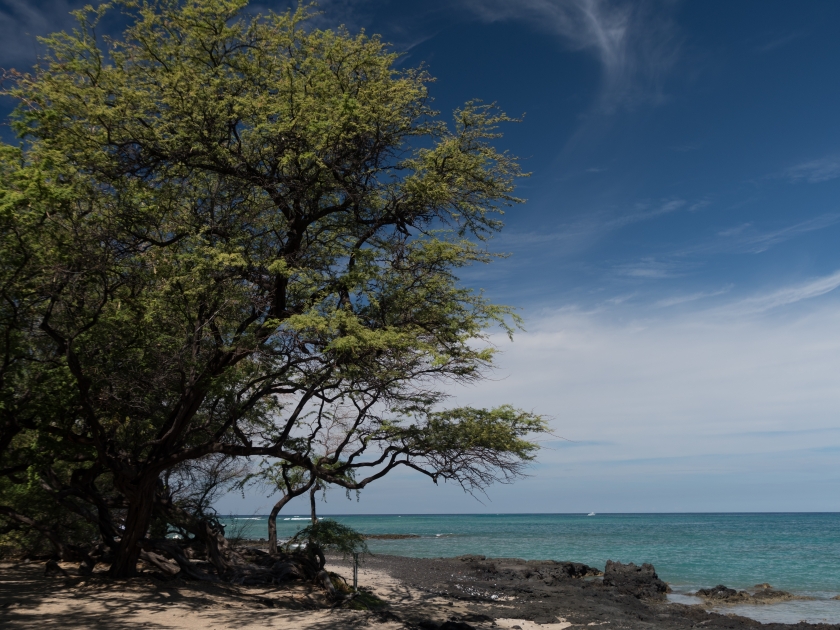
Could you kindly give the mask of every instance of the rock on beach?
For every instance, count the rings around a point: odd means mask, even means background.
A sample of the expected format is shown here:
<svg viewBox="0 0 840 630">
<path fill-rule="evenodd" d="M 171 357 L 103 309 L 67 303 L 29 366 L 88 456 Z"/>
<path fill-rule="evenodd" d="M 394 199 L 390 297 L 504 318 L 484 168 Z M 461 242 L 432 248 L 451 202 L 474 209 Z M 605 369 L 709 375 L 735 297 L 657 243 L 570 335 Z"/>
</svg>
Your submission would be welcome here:
<svg viewBox="0 0 840 630">
<path fill-rule="evenodd" d="M 771 604 L 794 600 L 811 599 L 806 597 L 796 596 L 788 592 L 772 589 L 769 584 L 755 585 L 759 589 L 754 595 L 744 590 L 738 591 L 721 584 L 709 589 L 701 589 L 695 594 L 710 603 L 721 604 Z"/>
<path fill-rule="evenodd" d="M 608 560 L 605 568 L 603 580 L 604 585 L 616 587 L 620 592 L 632 595 L 637 598 L 662 598 L 670 590 L 667 584 L 658 578 L 654 568 L 651 564 L 647 563 L 638 566 L 633 563 L 625 564 Z"/>
</svg>

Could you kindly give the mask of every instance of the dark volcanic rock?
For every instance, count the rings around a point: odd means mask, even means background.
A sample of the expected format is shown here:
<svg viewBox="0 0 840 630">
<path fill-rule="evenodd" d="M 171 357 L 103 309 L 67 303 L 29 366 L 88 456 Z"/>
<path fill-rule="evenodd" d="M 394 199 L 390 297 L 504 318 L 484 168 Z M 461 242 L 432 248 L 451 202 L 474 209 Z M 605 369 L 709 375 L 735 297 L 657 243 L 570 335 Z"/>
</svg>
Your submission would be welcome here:
<svg viewBox="0 0 840 630">
<path fill-rule="evenodd" d="M 448 607 L 436 611 L 437 622 L 429 619 L 433 612 L 432 599 L 416 600 L 424 607 L 417 617 L 406 618 L 406 627 L 440 630 L 442 617 L 454 623 L 466 623 L 482 630 L 490 630 L 493 619 L 501 618 L 529 620 L 539 624 L 553 624 L 562 618 L 573 624 L 573 628 L 612 630 L 840 630 L 840 625 L 806 625 L 762 624 L 751 619 L 706 610 L 703 606 L 669 603 L 661 594 L 665 585 L 657 578 L 653 568 L 624 566 L 613 563 L 610 579 L 602 580 L 592 577 L 598 570 L 573 568 L 577 563 L 529 561 L 519 559 L 476 556 L 457 558 L 409 558 L 376 554 L 365 559 L 366 567 L 384 571 L 407 586 L 417 588 L 429 595 L 457 602 L 462 611 L 454 617 Z M 654 592 L 659 596 L 634 596 L 620 589 L 619 583 Z M 329 562 L 350 566 L 350 560 L 332 557 Z M 719 602 L 707 599 L 707 605 L 717 607 Z M 569 577 L 581 573 L 591 574 L 582 578 Z"/>
<path fill-rule="evenodd" d="M 483 556 L 475 555 L 464 555 L 457 558 L 467 566 L 473 572 L 500 580 L 516 582 L 541 583 L 549 586 L 565 580 L 599 576 L 603 573 L 597 569 L 582 563 L 554 561 L 524 560 L 513 558 L 498 558 L 488 559 Z M 528 586 L 522 585 L 527 590 Z"/>
<path fill-rule="evenodd" d="M 701 589 L 697 592 L 697 596 L 705 599 L 720 602 L 732 603 L 744 601 L 749 598 L 749 594 L 744 591 L 737 591 L 721 584 L 709 589 Z"/>
<path fill-rule="evenodd" d="M 659 579 L 653 566 L 647 563 L 639 566 L 632 563 L 624 564 L 607 560 L 603 581 L 604 585 L 616 587 L 620 592 L 632 595 L 638 598 L 662 598 L 669 590 L 667 584 Z"/>
<path fill-rule="evenodd" d="M 713 588 L 707 589 L 700 589 L 696 595 L 712 603 L 721 604 L 769 604 L 805 598 L 795 596 L 790 593 L 769 588 L 763 588 L 753 595 L 745 591 L 737 591 L 724 585 L 718 585 Z"/>
<path fill-rule="evenodd" d="M 767 604 L 783 602 L 783 601 L 813 599 L 805 597 L 796 596 L 788 592 L 770 589 L 766 589 L 755 593 L 752 597 L 752 603 L 767 603 Z"/>
</svg>

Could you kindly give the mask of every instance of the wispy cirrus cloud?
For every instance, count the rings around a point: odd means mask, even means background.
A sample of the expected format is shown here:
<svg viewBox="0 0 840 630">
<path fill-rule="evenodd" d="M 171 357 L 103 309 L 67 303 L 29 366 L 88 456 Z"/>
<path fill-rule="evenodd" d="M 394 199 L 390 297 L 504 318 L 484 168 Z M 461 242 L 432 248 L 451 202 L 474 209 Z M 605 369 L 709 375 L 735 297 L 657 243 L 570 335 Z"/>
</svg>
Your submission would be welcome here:
<svg viewBox="0 0 840 630">
<path fill-rule="evenodd" d="M 728 314 L 744 314 L 761 313 L 825 295 L 840 287 L 840 269 L 830 275 L 814 278 L 763 293 L 743 298 L 713 311 Z"/>
<path fill-rule="evenodd" d="M 433 37 L 443 29 L 466 19 L 459 7 L 445 0 L 426 0 L 422 2 L 393 3 L 399 6 L 399 10 L 395 12 L 393 5 L 390 9 L 382 6 L 389 4 L 373 0 L 319 0 L 316 7 L 324 13 L 312 22 L 320 28 L 332 28 L 341 23 L 352 31 L 363 29 L 370 30 L 383 36 L 384 40 L 400 52 L 406 52 Z M 276 4 L 266 0 L 261 0 L 267 9 L 277 10 Z M 294 7 L 297 3 L 290 0 L 281 0 Z"/>
<path fill-rule="evenodd" d="M 671 258 L 682 259 L 698 256 L 725 253 L 746 253 L 757 254 L 762 253 L 777 245 L 811 232 L 822 230 L 840 223 L 840 213 L 826 213 L 809 219 L 780 228 L 762 230 L 753 222 L 747 222 L 717 231 L 714 239 L 707 239 L 669 253 Z"/>
<path fill-rule="evenodd" d="M 752 226 L 752 222 L 748 222 L 740 225 L 725 229 L 718 232 L 717 235 L 726 238 L 740 235 L 746 230 Z"/>
<path fill-rule="evenodd" d="M 655 219 L 679 211 L 688 205 L 687 200 L 676 198 L 666 199 L 655 202 L 645 201 L 636 203 L 629 211 L 619 213 L 603 211 L 590 213 L 578 220 L 560 225 L 554 230 L 534 232 L 504 232 L 496 240 L 503 247 L 526 245 L 534 245 L 564 242 L 572 242 L 582 246 L 595 241 L 602 236 L 630 225 Z M 692 210 L 696 203 L 687 208 Z"/>
<path fill-rule="evenodd" d="M 834 155 L 804 162 L 793 166 L 786 169 L 784 173 L 785 177 L 794 182 L 820 183 L 840 177 L 840 156 Z"/>
<path fill-rule="evenodd" d="M 634 211 L 629 213 L 618 216 L 603 222 L 603 227 L 609 229 L 613 229 L 636 223 L 653 219 L 665 215 L 670 214 L 682 208 L 686 205 L 686 201 L 682 199 L 672 199 L 668 200 L 664 200 L 656 204 L 644 203 L 637 204 Z"/>
<path fill-rule="evenodd" d="M 664 308 L 697 301 L 708 298 L 715 297 L 726 294 L 735 286 L 731 284 L 724 288 L 716 291 L 705 291 L 697 292 L 685 295 L 680 295 L 658 300 L 653 305 Z"/>
<path fill-rule="evenodd" d="M 787 34 L 772 38 L 764 43 L 755 47 L 755 52 L 760 53 L 766 53 L 782 47 L 804 35 L 804 33 L 800 31 L 796 31 Z"/>
<path fill-rule="evenodd" d="M 464 0 L 465 5 L 485 21 L 520 20 L 557 35 L 572 49 L 588 51 L 596 55 L 603 69 L 603 87 L 600 106 L 608 111 L 621 104 L 633 104 L 643 101 L 660 101 L 663 97 L 663 81 L 678 58 L 680 47 L 677 27 L 669 15 L 669 6 L 674 3 L 649 0 L 634 2 L 614 0 L 520 0 L 516 3 L 505 0 Z"/>
<path fill-rule="evenodd" d="M 652 257 L 648 257 L 636 262 L 617 265 L 613 268 L 619 275 L 632 278 L 647 279 L 661 279 L 674 278 L 684 274 L 681 272 L 682 265 L 673 261 L 662 261 Z"/>
<path fill-rule="evenodd" d="M 724 230 L 717 234 L 722 239 L 708 249 L 721 249 L 738 250 L 748 253 L 761 253 L 776 245 L 801 235 L 828 227 L 840 222 L 840 214 L 828 213 L 788 226 L 774 230 L 760 231 L 754 229 L 753 223 L 747 223 Z"/>
<path fill-rule="evenodd" d="M 779 244 L 810 232 L 816 231 L 840 223 L 840 214 L 825 214 L 817 217 L 778 229 L 761 231 L 755 229 L 753 223 L 746 223 L 718 232 L 716 239 L 658 256 L 648 256 L 635 261 L 615 265 L 611 268 L 617 275 L 628 278 L 653 280 L 676 278 L 682 276 L 699 265 L 698 256 L 725 253 L 739 253 L 756 254 L 764 252 Z M 840 278 L 839 272 L 826 278 L 809 281 L 795 287 L 782 289 L 769 295 L 748 298 L 738 306 L 748 310 L 763 310 L 817 296 L 836 288 L 835 277 Z M 659 300 L 655 306 L 671 306 L 684 302 L 721 295 L 728 292 L 732 287 L 723 290 L 708 292 L 701 292 Z"/>
</svg>

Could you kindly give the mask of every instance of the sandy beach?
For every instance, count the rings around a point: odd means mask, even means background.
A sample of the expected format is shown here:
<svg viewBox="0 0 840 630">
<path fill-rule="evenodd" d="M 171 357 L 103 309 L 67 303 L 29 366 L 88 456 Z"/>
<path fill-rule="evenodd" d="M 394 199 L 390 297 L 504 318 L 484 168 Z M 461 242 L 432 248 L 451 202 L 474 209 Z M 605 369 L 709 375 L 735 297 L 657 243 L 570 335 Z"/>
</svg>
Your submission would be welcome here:
<svg viewBox="0 0 840 630">
<path fill-rule="evenodd" d="M 417 559 L 383 555 L 366 558 L 359 572 L 359 586 L 383 603 L 371 610 L 353 610 L 348 604 L 335 606 L 319 588 L 293 582 L 277 587 L 250 587 L 192 582 L 176 579 L 164 580 L 150 572 L 131 580 L 116 582 L 99 572 L 87 578 L 78 575 L 73 564 L 60 565 L 66 573 L 45 576 L 43 562 L 0 564 L 0 626 L 13 630 L 28 628 L 81 630 L 89 628 L 123 630 L 147 629 L 220 630 L 292 629 L 309 630 L 359 628 L 445 630 L 504 628 L 527 630 L 562 630 L 566 628 L 607 625 L 611 628 L 643 629 L 658 628 L 792 628 L 781 624 L 763 624 L 741 617 L 710 613 L 698 607 L 667 603 L 662 599 L 641 599 L 594 578 L 549 579 L 547 569 L 561 564 L 475 557 L 452 559 Z M 353 573 L 349 562 L 332 557 L 328 568 L 350 581 Z M 839 626 L 798 626 L 810 628 L 835 628 Z"/>
<path fill-rule="evenodd" d="M 442 623 L 452 619 L 468 619 L 475 628 L 491 627 L 554 630 L 564 630 L 570 623 L 539 624 L 523 619 L 505 618 L 490 620 L 474 613 L 474 606 L 407 586 L 380 569 L 360 568 L 359 582 L 389 604 L 386 610 L 374 612 L 333 608 L 321 590 L 293 584 L 281 589 L 203 584 L 178 580 L 164 582 L 149 576 L 121 583 L 112 582 L 101 574 L 88 578 L 72 577 L 76 567 L 68 562 L 59 565 L 72 576 L 44 576 L 43 563 L 4 563 L 0 568 L 0 619 L 4 628 L 83 629 L 91 628 L 114 629 L 253 630 L 267 628 L 282 630 L 347 629 L 372 626 L 382 630 L 410 627 L 433 627 L 428 623 Z M 336 573 L 352 581 L 352 569 L 346 565 L 333 567 Z"/>
</svg>

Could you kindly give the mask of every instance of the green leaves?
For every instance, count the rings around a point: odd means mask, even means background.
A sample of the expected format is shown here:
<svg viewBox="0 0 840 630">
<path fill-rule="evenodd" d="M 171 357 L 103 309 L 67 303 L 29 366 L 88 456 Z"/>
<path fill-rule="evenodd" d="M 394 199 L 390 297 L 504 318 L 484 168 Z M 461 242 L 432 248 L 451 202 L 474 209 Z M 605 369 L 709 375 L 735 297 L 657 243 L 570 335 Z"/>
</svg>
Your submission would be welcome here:
<svg viewBox="0 0 840 630">
<path fill-rule="evenodd" d="M 349 527 L 331 519 L 320 519 L 316 522 L 300 530 L 286 543 L 286 547 L 290 549 L 302 543 L 319 548 L 323 552 L 329 551 L 341 553 L 344 557 L 357 553 L 368 553 L 364 535 Z"/>
<path fill-rule="evenodd" d="M 525 438 L 530 435 L 546 432 L 548 427 L 544 417 L 518 410 L 508 405 L 504 405 L 493 409 L 457 408 L 430 414 L 427 425 L 423 428 L 417 441 L 419 447 L 438 452 L 479 449 L 509 454 L 526 461 L 532 460 L 539 446 Z"/>
<path fill-rule="evenodd" d="M 4 95 L 18 100 L 14 121 L 21 147 L 0 147 L 0 281 L 3 366 L 0 407 L 10 435 L 48 436 L 38 473 L 56 480 L 55 496 L 71 495 L 109 515 L 105 504 L 163 510 L 170 498 L 156 494 L 157 480 L 183 462 L 219 455 L 275 458 L 329 483 L 360 488 L 395 465 L 413 465 L 435 478 L 450 478 L 475 487 L 519 474 L 536 450 L 527 435 L 545 430 L 542 419 L 511 409 L 438 411 L 450 384 L 478 379 L 494 358 L 486 332 L 499 325 L 510 333 L 519 323 L 513 311 L 458 283 L 459 268 L 494 260 L 483 242 L 501 227 L 501 210 L 520 201 L 512 193 L 521 171 L 515 158 L 494 148 L 500 126 L 512 120 L 492 105 L 468 102 L 447 125 L 429 105 L 427 73 L 396 68 L 397 55 L 376 37 L 311 27 L 311 5 L 281 14 L 250 15 L 243 0 L 126 0 L 77 13 L 78 29 L 45 38 L 49 54 L 31 74 L 19 74 Z M 96 460 L 95 476 L 111 475 L 115 495 L 105 502 L 94 482 L 53 474 L 61 457 Z M 120 39 L 100 38 L 96 22 L 117 9 L 127 14 L 129 25 Z M 0 441 L 0 458 L 15 459 L 8 441 Z"/>
</svg>

